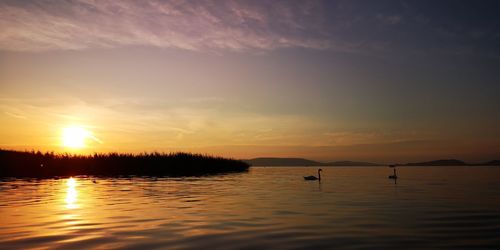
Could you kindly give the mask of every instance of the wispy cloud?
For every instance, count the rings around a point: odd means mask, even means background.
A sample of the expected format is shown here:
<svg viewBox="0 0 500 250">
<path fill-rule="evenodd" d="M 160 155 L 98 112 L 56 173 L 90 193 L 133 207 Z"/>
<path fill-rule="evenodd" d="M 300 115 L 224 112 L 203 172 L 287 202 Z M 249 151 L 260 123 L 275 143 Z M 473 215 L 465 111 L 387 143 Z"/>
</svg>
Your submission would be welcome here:
<svg viewBox="0 0 500 250">
<path fill-rule="evenodd" d="M 402 20 L 403 19 L 402 16 L 398 15 L 391 15 L 377 14 L 376 17 L 379 20 L 385 23 L 393 25 L 399 24 Z"/>
<path fill-rule="evenodd" d="M 479 40 L 483 45 L 472 53 L 486 56 L 497 55 L 498 19 L 493 17 L 480 17 L 490 21 L 481 23 L 464 20 L 455 15 L 463 9 L 459 4 L 447 4 L 447 11 L 434 12 L 435 4 L 374 3 L 363 1 L 323 1 L 319 0 L 303 1 L 222 1 L 146 0 L 142 1 L 124 0 L 58 0 L 24 1 L 6 0 L 0 2 L 0 51 L 81 50 L 91 48 L 113 48 L 131 46 L 140 46 L 208 52 L 235 51 L 249 51 L 262 52 L 284 48 L 305 48 L 355 53 L 384 55 L 391 53 L 414 55 L 414 51 L 421 51 L 433 55 L 451 48 L 460 52 L 465 49 L 476 49 Z M 478 6 L 471 4 L 471 8 Z"/>
<path fill-rule="evenodd" d="M 5 111 L 4 113 L 9 116 L 19 119 L 27 119 L 27 117 L 23 115 L 17 113 L 13 113 Z"/>
<path fill-rule="evenodd" d="M 72 1 L 38 1 L 33 3 L 21 1 L 3 1 L 0 5 L 0 50 L 29 51 L 58 50 L 75 50 L 89 48 L 111 48 L 131 45 L 181 49 L 197 51 L 202 50 L 270 50 L 278 48 L 297 47 L 324 49 L 332 46 L 328 37 L 322 31 L 323 24 L 321 3 L 312 1 L 294 3 L 271 1 L 267 2 L 245 1 L 113 1 L 74 0 Z"/>
</svg>

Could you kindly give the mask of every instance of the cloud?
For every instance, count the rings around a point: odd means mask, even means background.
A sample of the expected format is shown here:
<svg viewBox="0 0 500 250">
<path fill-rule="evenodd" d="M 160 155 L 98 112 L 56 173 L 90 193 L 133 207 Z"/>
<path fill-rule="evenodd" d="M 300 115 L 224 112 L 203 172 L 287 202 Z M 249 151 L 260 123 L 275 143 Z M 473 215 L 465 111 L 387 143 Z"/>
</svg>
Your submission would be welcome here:
<svg viewBox="0 0 500 250">
<path fill-rule="evenodd" d="M 402 16 L 398 15 L 389 15 L 379 14 L 375 17 L 379 20 L 385 23 L 393 25 L 399 24 L 402 20 L 403 19 Z"/>
<path fill-rule="evenodd" d="M 4 113 L 9 116 L 19 119 L 27 119 L 27 117 L 23 115 L 15 113 L 13 113 L 5 111 Z"/>
<path fill-rule="evenodd" d="M 22 1 L 7 1 L 0 3 L 0 50 L 23 51 L 66 50 L 77 50 L 91 48 L 111 48 L 127 46 L 150 46 L 197 51 L 206 50 L 229 50 L 233 51 L 252 50 L 271 50 L 279 48 L 299 47 L 318 49 L 326 49 L 332 46 L 328 35 L 323 32 L 322 6 L 320 2 L 286 2 L 272 1 L 268 2 L 246 1 L 114 1 L 75 0 L 71 1 L 40 1 L 31 3 Z"/>
<path fill-rule="evenodd" d="M 0 51 L 82 50 L 94 48 L 114 48 L 132 46 L 140 46 L 217 53 L 224 51 L 249 51 L 258 53 L 285 48 L 301 48 L 360 54 L 385 56 L 393 54 L 414 57 L 415 53 L 434 55 L 450 49 L 461 53 L 462 48 L 473 50 L 472 54 L 497 58 L 498 18 L 477 16 L 478 20 L 492 20 L 484 23 L 473 22 L 457 17 L 455 13 L 463 9 L 461 4 L 453 5 L 444 12 L 434 12 L 435 6 L 423 3 L 415 4 L 395 4 L 358 1 L 259 1 L 221 1 L 145 0 L 141 1 L 125 0 L 55 0 L 25 1 L 5 0 L 0 2 Z M 470 4 L 470 8 L 476 8 L 476 4 Z M 478 11 L 470 13 L 485 13 Z"/>
</svg>

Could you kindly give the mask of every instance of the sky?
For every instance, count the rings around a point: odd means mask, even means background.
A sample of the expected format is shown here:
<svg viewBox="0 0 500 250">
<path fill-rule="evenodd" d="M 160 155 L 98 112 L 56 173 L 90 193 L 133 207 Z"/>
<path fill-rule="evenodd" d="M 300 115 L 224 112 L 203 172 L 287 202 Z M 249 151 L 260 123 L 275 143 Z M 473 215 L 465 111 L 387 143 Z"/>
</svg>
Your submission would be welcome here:
<svg viewBox="0 0 500 250">
<path fill-rule="evenodd" d="M 85 0 L 63 1 L 19 1 L 1 0 L 0 8 L 0 148 L 9 149 L 83 153 L 104 152 L 163 152 L 186 151 L 218 155 L 241 159 L 257 157 L 302 157 L 321 161 L 350 160 L 389 163 L 454 158 L 475 162 L 500 159 L 500 14 L 500 2 L 496 1 L 155 1 L 99 1 Z M 64 147 L 61 134 L 68 127 L 84 128 L 88 132 L 84 147 L 77 150 Z"/>
</svg>

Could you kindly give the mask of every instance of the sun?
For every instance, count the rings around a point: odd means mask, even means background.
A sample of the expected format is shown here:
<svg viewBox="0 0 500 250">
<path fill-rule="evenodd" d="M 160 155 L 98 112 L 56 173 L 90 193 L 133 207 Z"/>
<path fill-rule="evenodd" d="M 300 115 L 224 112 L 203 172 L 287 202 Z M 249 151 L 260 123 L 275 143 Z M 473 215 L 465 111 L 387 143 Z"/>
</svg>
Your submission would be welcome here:
<svg viewBox="0 0 500 250">
<path fill-rule="evenodd" d="M 86 139 L 87 138 L 91 136 L 91 133 L 87 130 L 81 127 L 75 126 L 71 126 L 73 127 L 67 127 L 63 129 L 62 136 L 62 143 L 64 147 L 72 148 L 73 149 L 77 149 L 85 147 L 85 143 Z"/>
</svg>

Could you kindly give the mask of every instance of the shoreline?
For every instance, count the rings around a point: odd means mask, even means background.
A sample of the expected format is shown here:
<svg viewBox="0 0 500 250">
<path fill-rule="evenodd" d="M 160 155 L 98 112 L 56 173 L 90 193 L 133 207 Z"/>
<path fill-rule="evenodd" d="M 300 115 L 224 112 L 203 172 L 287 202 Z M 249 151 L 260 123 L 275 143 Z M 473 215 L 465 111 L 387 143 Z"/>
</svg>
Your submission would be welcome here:
<svg viewBox="0 0 500 250">
<path fill-rule="evenodd" d="M 0 177 L 24 177 L 47 178 L 82 175 L 89 176 L 147 176 L 158 177 L 163 176 L 167 177 L 196 176 L 211 175 L 247 171 L 250 165 L 242 161 L 221 157 L 187 153 L 159 153 L 125 154 L 116 153 L 85 155 L 79 155 L 59 154 L 49 153 L 6 150 L 0 150 Z"/>
</svg>

